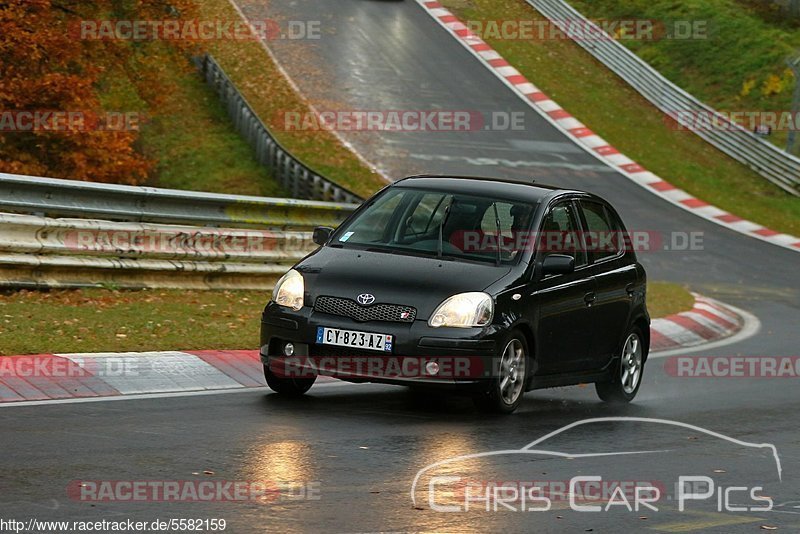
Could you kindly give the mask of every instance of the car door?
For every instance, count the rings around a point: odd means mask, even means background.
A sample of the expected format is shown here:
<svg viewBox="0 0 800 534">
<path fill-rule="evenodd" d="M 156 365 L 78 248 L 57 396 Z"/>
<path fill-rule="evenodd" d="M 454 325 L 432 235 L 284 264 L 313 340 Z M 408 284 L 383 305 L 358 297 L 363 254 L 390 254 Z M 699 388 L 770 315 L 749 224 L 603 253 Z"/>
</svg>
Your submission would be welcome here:
<svg viewBox="0 0 800 534">
<path fill-rule="evenodd" d="M 537 234 L 537 252 L 531 306 L 537 319 L 537 361 L 539 365 L 538 375 L 547 375 L 567 373 L 585 368 L 587 362 L 591 357 L 593 339 L 591 322 L 595 285 L 585 251 L 576 243 L 581 228 L 576 206 L 570 199 L 551 206 Z M 541 263 L 548 254 L 571 254 L 576 260 L 576 270 L 569 274 L 541 276 Z"/>
<path fill-rule="evenodd" d="M 586 245 L 591 265 L 591 271 L 596 283 L 596 300 L 591 312 L 595 338 L 593 352 L 597 355 L 593 367 L 602 367 L 618 352 L 620 341 L 628 324 L 637 277 L 636 263 L 632 258 L 632 253 L 626 254 L 623 236 L 624 227 L 615 212 L 602 202 L 582 198 L 579 202 L 581 215 L 585 229 Z"/>
</svg>

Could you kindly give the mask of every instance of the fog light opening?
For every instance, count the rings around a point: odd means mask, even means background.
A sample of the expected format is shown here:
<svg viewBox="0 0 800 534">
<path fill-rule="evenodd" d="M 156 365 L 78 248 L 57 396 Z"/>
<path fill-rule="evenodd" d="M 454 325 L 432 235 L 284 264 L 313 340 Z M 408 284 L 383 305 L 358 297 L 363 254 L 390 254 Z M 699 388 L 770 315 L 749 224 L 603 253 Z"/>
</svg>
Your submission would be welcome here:
<svg viewBox="0 0 800 534">
<path fill-rule="evenodd" d="M 425 369 L 426 367 L 426 372 L 430 375 L 436 375 L 440 372 L 440 367 L 438 363 L 433 361 L 426 363 Z"/>
<path fill-rule="evenodd" d="M 293 356 L 295 351 L 294 345 L 291 343 L 285 343 L 283 351 L 285 356 Z"/>
</svg>

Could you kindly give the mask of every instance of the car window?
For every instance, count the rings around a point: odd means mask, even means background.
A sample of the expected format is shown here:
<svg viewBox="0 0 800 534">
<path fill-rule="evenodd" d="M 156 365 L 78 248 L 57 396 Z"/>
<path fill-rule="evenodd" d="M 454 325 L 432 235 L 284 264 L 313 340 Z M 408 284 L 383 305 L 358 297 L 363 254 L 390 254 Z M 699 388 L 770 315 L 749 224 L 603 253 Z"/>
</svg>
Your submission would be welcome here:
<svg viewBox="0 0 800 534">
<path fill-rule="evenodd" d="M 357 219 L 350 227 L 351 235 L 357 232 L 360 237 L 365 242 L 379 242 L 384 240 L 384 234 L 387 227 L 386 223 L 400 204 L 403 195 L 384 195 L 378 198 L 373 206 L 366 211 L 363 216 Z M 344 234 L 338 239 L 345 242 L 349 238 L 348 234 Z"/>
<path fill-rule="evenodd" d="M 407 240 L 424 236 L 435 232 L 444 215 L 446 209 L 452 198 L 452 195 L 440 193 L 428 193 L 420 196 L 419 201 L 409 207 L 410 213 L 405 219 L 405 223 L 402 227 L 402 232 L 401 239 Z"/>
<path fill-rule="evenodd" d="M 584 237 L 587 249 L 593 262 L 599 261 L 605 258 L 616 256 L 619 251 L 619 245 L 617 237 L 618 232 L 615 224 L 612 223 L 605 206 L 599 203 L 588 201 L 580 201 L 582 210 L 587 226 L 587 232 Z"/>
<path fill-rule="evenodd" d="M 567 254 L 574 257 L 576 268 L 587 264 L 587 258 L 584 247 L 580 246 L 580 228 L 576 211 L 573 202 L 563 202 L 552 207 L 544 219 L 537 240 L 537 248 L 543 252 L 542 259 L 550 254 Z"/>
<path fill-rule="evenodd" d="M 509 238 L 512 237 L 512 230 L 514 219 L 511 213 L 513 206 L 512 204 L 498 202 L 494 204 L 497 208 L 497 218 L 495 216 L 494 206 L 489 206 L 485 212 L 481 222 L 481 228 L 482 232 L 493 235 L 497 234 L 497 219 L 499 219 L 499 232 L 501 236 Z"/>
</svg>

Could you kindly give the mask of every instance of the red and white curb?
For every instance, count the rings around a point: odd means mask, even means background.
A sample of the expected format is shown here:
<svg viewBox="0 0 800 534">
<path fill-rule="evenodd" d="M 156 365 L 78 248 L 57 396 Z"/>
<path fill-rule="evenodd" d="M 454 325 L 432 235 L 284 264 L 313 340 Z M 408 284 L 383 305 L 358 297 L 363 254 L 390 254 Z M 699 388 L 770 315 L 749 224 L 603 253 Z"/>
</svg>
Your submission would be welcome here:
<svg viewBox="0 0 800 534">
<path fill-rule="evenodd" d="M 258 350 L 210 350 L 206 351 L 183 351 L 70 354 L 48 354 L 0 357 L 0 407 L 47 403 L 84 402 L 129 398 L 152 398 L 208 394 L 265 387 L 262 367 Z M 665 356 L 694 347 L 706 347 L 742 336 L 742 332 L 756 333 L 759 321 L 745 312 L 697 294 L 693 310 L 651 321 L 651 351 L 657 353 L 655 357 Z M 345 384 L 333 378 L 320 375 L 315 386 Z"/>
<path fill-rule="evenodd" d="M 416 0 L 419 5 L 504 83 L 516 93 L 533 109 L 561 131 L 571 138 L 583 149 L 642 187 L 675 205 L 713 222 L 743 234 L 796 251 L 800 252 L 800 238 L 778 232 L 734 215 L 694 197 L 651 172 L 623 154 L 566 111 L 532 83 L 488 44 L 473 32 L 451 12 L 435 1 Z"/>
<path fill-rule="evenodd" d="M 198 394 L 265 387 L 263 368 L 257 350 L 185 351 L 67 354 L 44 354 L 24 356 L 0 357 L 0 406 L 36 402 L 67 402 L 101 400 L 134 396 L 147 398 L 189 393 Z M 319 377 L 318 383 L 336 382 L 330 377 Z"/>
<path fill-rule="evenodd" d="M 650 349 L 652 353 L 681 352 L 694 347 L 710 348 L 712 344 L 718 345 L 724 340 L 739 340 L 753 335 L 761 325 L 758 319 L 744 311 L 716 300 L 693 293 L 695 300 L 693 308 L 688 311 L 653 320 L 651 324 L 651 338 Z"/>
</svg>

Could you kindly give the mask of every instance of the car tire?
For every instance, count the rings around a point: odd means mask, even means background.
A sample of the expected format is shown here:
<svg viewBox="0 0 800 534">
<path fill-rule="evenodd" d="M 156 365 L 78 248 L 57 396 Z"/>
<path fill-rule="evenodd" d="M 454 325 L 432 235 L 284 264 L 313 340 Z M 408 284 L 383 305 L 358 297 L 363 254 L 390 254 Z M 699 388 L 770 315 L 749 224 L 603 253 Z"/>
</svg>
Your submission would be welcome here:
<svg viewBox="0 0 800 534">
<path fill-rule="evenodd" d="M 483 411 L 501 414 L 509 414 L 515 411 L 522 402 L 526 389 L 528 377 L 529 355 L 526 339 L 520 332 L 515 331 L 501 344 L 502 348 L 498 354 L 499 366 L 497 376 L 491 379 L 488 389 L 474 397 L 474 401 L 477 407 Z"/>
<path fill-rule="evenodd" d="M 635 398 L 641 385 L 643 376 L 647 353 L 647 348 L 644 343 L 644 338 L 638 327 L 632 327 L 626 335 L 619 353 L 620 355 L 613 367 L 611 380 L 595 383 L 597 393 L 601 400 L 611 403 L 629 403 Z"/>
<path fill-rule="evenodd" d="M 316 375 L 309 378 L 285 378 L 276 376 L 270 369 L 268 365 L 264 364 L 264 373 L 267 384 L 273 391 L 281 395 L 294 397 L 301 396 L 307 392 L 312 386 L 316 379 Z"/>
</svg>

